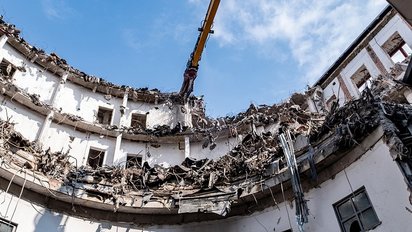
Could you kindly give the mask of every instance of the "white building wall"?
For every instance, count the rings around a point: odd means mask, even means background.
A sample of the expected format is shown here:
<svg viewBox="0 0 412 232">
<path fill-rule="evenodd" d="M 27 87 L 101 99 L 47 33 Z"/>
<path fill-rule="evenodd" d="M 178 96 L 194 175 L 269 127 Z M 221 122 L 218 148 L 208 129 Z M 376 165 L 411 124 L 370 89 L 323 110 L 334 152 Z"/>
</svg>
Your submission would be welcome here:
<svg viewBox="0 0 412 232">
<path fill-rule="evenodd" d="M 148 153 L 150 154 L 150 158 L 147 153 L 146 156 L 146 160 L 150 166 L 153 166 L 154 164 L 158 164 L 164 167 L 167 167 L 181 164 L 182 162 L 185 158 L 184 150 L 180 150 L 178 145 L 177 143 L 175 144 L 161 144 L 161 146 L 157 148 L 153 147 L 149 145 L 148 148 Z"/>
<path fill-rule="evenodd" d="M 97 118 L 97 114 L 99 106 L 113 110 L 112 119 L 112 124 L 118 124 L 120 121 L 120 114 L 119 110 L 122 103 L 122 99 L 113 97 L 109 100 L 105 100 L 103 93 L 95 93 L 90 90 L 83 87 L 79 85 L 67 81 L 63 88 L 57 93 L 56 100 L 56 107 L 62 109 L 62 113 L 69 113 L 78 116 L 82 117 L 86 121 L 91 122 L 95 122 Z"/>
<path fill-rule="evenodd" d="M 156 163 L 164 167 L 167 167 L 181 164 L 185 158 L 184 151 L 179 149 L 179 143 L 165 144 L 160 144 L 159 143 L 160 147 L 151 146 L 151 143 L 138 143 L 126 140 L 123 140 L 121 146 L 120 153 L 121 151 L 121 159 L 115 161 L 121 165 L 125 165 L 127 154 L 138 154 L 142 156 L 143 162 L 147 161 L 149 165 L 153 167 Z"/>
<path fill-rule="evenodd" d="M 39 99 L 44 102 L 49 104 L 52 95 L 55 87 L 60 80 L 60 78 L 43 69 L 39 66 L 32 63 L 24 57 L 18 52 L 8 44 L 6 43 L 1 51 L 2 56 L 11 63 L 17 67 L 24 67 L 26 70 L 26 72 L 22 72 L 17 69 L 13 77 L 13 83 L 20 87 L 25 91 L 31 94 L 37 94 L 40 96 Z"/>
<path fill-rule="evenodd" d="M 199 142 L 193 143 L 190 144 L 190 156 L 191 158 L 200 159 L 211 159 L 216 160 L 224 155 L 228 154 L 230 150 L 232 150 L 238 143 L 238 139 L 236 138 L 223 138 L 221 139 L 216 139 L 216 147 L 212 150 L 211 151 L 209 147 L 203 149 L 202 147 L 203 141 Z"/>
<path fill-rule="evenodd" d="M 405 21 L 397 14 L 391 19 L 385 27 L 381 29 L 375 37 L 374 40 L 381 46 L 396 32 L 398 32 L 404 40 L 409 46 L 410 47 L 412 47 L 412 32 L 408 25 L 406 25 Z"/>
<path fill-rule="evenodd" d="M 304 225 L 305 231 L 339 231 L 339 225 L 332 205 L 359 188 L 364 185 L 379 219 L 382 223 L 373 231 L 385 232 L 392 231 L 408 231 L 411 215 L 405 208 L 412 208 L 409 198 L 410 194 L 401 172 L 397 165 L 390 156 L 388 147 L 380 140 L 373 148 L 367 151 L 361 158 L 331 179 L 305 193 L 305 197 L 308 201 L 308 206 L 310 210 L 309 223 Z M 261 212 L 257 212 L 249 216 L 238 216 L 223 220 L 187 224 L 183 225 L 171 225 L 143 227 L 133 227 L 129 225 L 118 226 L 114 225 L 109 229 L 101 231 L 133 231 L 186 232 L 192 231 L 203 232 L 216 231 L 237 232 L 242 231 L 246 232 L 251 231 L 261 232 L 270 231 L 283 231 L 290 228 L 291 223 L 294 231 L 298 231 L 294 214 L 294 207 L 289 203 L 282 203 L 275 207 L 270 207 Z M 38 206 L 34 206 L 27 201 L 21 200 L 12 221 L 18 223 L 18 231 L 98 231 L 99 223 L 47 212 Z M 6 210 L 10 197 L 1 192 L 0 199 L 6 196 L 4 203 L 0 205 L 0 211 L 6 219 L 11 217 L 11 210 L 5 215 Z M 16 196 L 10 205 L 11 209 L 15 207 Z M 289 212 L 290 223 L 288 217 Z"/>
<path fill-rule="evenodd" d="M 157 126 L 168 125 L 173 128 L 177 125 L 177 120 L 176 113 L 178 106 L 174 106 L 170 108 L 167 104 L 150 104 L 141 102 L 137 102 L 129 100 L 128 103 L 128 108 L 125 113 L 125 120 L 124 125 L 129 127 L 131 122 L 132 113 L 147 114 L 146 124 L 147 128 L 152 129 Z"/>
<path fill-rule="evenodd" d="M 121 143 L 120 150 L 120 154 L 121 154 L 118 159 L 114 160 L 114 163 L 120 165 L 125 166 L 126 164 L 127 155 L 130 154 L 138 155 L 142 157 L 142 162 L 148 161 L 147 160 L 147 156 L 146 158 L 148 144 L 144 143 L 139 143 L 127 140 L 123 140 Z"/>
<path fill-rule="evenodd" d="M 44 120 L 44 116 L 32 111 L 25 107 L 22 107 L 19 103 L 11 101 L 4 100 L 0 106 L 0 119 L 4 121 L 10 120 L 10 122 L 14 123 L 14 129 L 19 132 L 27 139 L 31 141 L 36 140 L 40 129 L 42 127 Z"/>
<path fill-rule="evenodd" d="M 93 148 L 106 151 L 105 156 L 103 161 L 103 165 L 113 165 L 113 160 L 115 145 L 115 138 L 109 137 L 104 135 L 92 134 L 85 133 L 77 131 L 73 127 L 52 123 L 50 127 L 47 131 L 46 138 L 43 143 L 43 148 L 45 149 L 50 148 L 51 152 L 56 152 L 60 151 L 64 153 L 69 152 L 68 154 L 76 158 L 79 166 L 86 165 L 90 147 Z M 71 135 L 74 139 L 71 141 L 70 137 Z"/>
<path fill-rule="evenodd" d="M 325 102 L 330 99 L 333 95 L 335 95 L 337 100 L 338 100 L 339 105 L 341 106 L 345 103 L 346 99 L 345 100 L 345 95 L 340 85 L 340 83 L 336 77 L 324 90 L 323 95 L 324 93 L 324 100 Z"/>
<path fill-rule="evenodd" d="M 398 32 L 409 46 L 412 47 L 412 30 L 406 25 L 405 21 L 401 19 L 399 15 L 395 15 L 376 35 L 369 43 L 372 48 L 387 71 L 390 72 L 390 70 L 394 65 L 394 64 L 389 55 L 382 49 L 382 45 L 396 32 Z M 362 49 L 348 64 L 347 66 L 342 69 L 340 73 L 351 95 L 357 98 L 360 93 L 356 86 L 351 79 L 352 75 L 363 65 L 367 68 L 373 78 L 377 77 L 381 73 L 366 50 L 367 49 Z M 345 97 L 338 80 L 335 77 L 324 89 L 324 97 L 325 103 L 331 96 L 335 95 L 338 99 L 339 94 L 339 102 L 341 106 L 345 101 Z M 333 83 L 337 83 L 334 86 Z"/>
<path fill-rule="evenodd" d="M 364 47 L 354 59 L 349 62 L 349 63 L 340 73 L 348 89 L 352 96 L 359 97 L 360 93 L 358 89 L 351 79 L 351 78 L 362 65 L 366 65 L 365 66 L 373 79 L 380 75 L 380 72 L 367 52 L 365 48 Z"/>
</svg>

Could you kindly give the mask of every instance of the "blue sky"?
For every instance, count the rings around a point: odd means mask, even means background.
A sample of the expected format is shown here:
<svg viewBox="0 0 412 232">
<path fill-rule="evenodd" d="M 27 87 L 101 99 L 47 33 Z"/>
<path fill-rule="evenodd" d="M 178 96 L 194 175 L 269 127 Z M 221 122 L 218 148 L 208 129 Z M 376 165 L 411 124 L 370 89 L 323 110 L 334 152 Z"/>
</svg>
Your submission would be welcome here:
<svg viewBox="0 0 412 232">
<path fill-rule="evenodd" d="M 200 63 L 200 68 L 194 91 L 194 95 L 204 95 L 207 114 L 216 117 L 236 114 L 248 108 L 251 103 L 272 105 L 288 98 L 291 93 L 303 90 L 320 76 L 378 14 L 386 5 L 386 0 L 222 0 L 214 24 L 215 34 L 210 37 Z M 150 1 L 136 0 L 113 1 L 91 0 L 0 0 L 0 12 L 8 22 L 12 23 L 22 30 L 22 36 L 30 43 L 47 51 L 56 53 L 71 65 L 89 74 L 101 77 L 116 84 L 137 87 L 157 88 L 166 92 L 175 92 L 180 89 L 186 62 L 192 50 L 198 35 L 197 29 L 204 17 L 208 4 L 208 0 L 154 0 Z"/>
</svg>

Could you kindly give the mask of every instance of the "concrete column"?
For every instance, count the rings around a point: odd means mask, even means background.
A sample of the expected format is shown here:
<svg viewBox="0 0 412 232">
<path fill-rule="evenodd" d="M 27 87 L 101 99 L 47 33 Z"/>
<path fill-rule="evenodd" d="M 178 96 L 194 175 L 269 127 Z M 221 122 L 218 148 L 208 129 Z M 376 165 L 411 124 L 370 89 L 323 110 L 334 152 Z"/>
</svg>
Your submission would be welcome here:
<svg viewBox="0 0 412 232">
<path fill-rule="evenodd" d="M 119 127 L 126 124 L 127 113 L 128 108 L 127 106 L 128 102 L 129 88 L 127 88 L 124 93 L 122 104 L 120 110 L 121 115 L 119 123 Z"/>
<path fill-rule="evenodd" d="M 68 72 L 65 72 L 62 77 L 60 81 L 60 82 L 56 88 L 55 88 L 50 100 L 50 104 L 54 107 L 58 107 L 56 105 L 57 96 L 58 94 L 64 86 L 68 77 Z"/>
<path fill-rule="evenodd" d="M 0 62 L 3 59 L 4 55 L 4 50 L 2 49 L 6 43 L 8 39 L 8 36 L 6 35 L 4 35 L 0 37 Z"/>
<path fill-rule="evenodd" d="M 341 88 L 343 92 L 345 97 L 345 101 L 350 100 L 352 97 L 343 79 L 341 75 L 339 74 L 337 77 L 339 83 L 339 87 Z M 339 92 L 339 89 L 338 90 Z"/>
<path fill-rule="evenodd" d="M 38 134 L 37 139 L 37 141 L 41 144 L 39 145 L 43 145 L 43 141 L 48 138 L 45 138 L 47 132 L 51 125 L 54 114 L 53 110 L 52 112 L 51 110 L 44 120 L 43 124 Z"/>
<path fill-rule="evenodd" d="M 115 165 L 115 166 L 121 162 L 122 160 L 120 148 L 121 148 L 122 136 L 121 132 L 116 138 L 116 142 L 115 147 L 113 161 L 113 165 Z"/>
<path fill-rule="evenodd" d="M 366 47 L 366 50 L 374 63 L 382 75 L 387 75 L 388 73 L 384 65 L 375 52 L 372 47 L 368 44 Z"/>
<path fill-rule="evenodd" d="M 187 136 L 185 136 L 185 158 L 190 158 L 190 138 Z"/>
<path fill-rule="evenodd" d="M 8 36 L 6 35 L 4 35 L 0 37 L 0 47 L 3 48 L 3 47 L 6 43 L 8 39 Z"/>
<path fill-rule="evenodd" d="M 186 113 L 185 111 L 184 118 L 184 125 L 190 128 L 192 128 L 193 127 L 191 114 L 190 109 L 188 102 L 187 103 L 186 102 L 184 106 Z"/>
</svg>

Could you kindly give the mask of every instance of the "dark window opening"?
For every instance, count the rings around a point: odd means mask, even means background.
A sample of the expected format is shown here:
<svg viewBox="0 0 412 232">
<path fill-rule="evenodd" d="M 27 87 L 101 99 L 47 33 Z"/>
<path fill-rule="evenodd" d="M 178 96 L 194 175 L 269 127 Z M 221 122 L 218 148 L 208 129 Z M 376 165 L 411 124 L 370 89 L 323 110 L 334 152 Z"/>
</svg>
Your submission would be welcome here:
<svg viewBox="0 0 412 232">
<path fill-rule="evenodd" d="M 104 107 L 99 107 L 97 115 L 97 122 L 101 124 L 110 125 L 111 123 L 111 122 L 113 111 L 112 109 L 102 108 Z"/>
<path fill-rule="evenodd" d="M 144 114 L 133 113 L 132 115 L 131 124 L 130 126 L 134 128 L 141 128 L 146 129 L 146 122 L 147 116 L 148 115 Z"/>
<path fill-rule="evenodd" d="M 15 232 L 17 227 L 17 224 L 9 221 L 5 219 L 1 218 L 0 219 L 0 232 Z"/>
<path fill-rule="evenodd" d="M 382 46 L 382 47 L 387 53 L 391 58 L 394 63 L 402 62 L 403 61 L 408 57 L 411 55 L 412 51 L 411 49 L 405 42 L 398 32 L 395 32 Z"/>
<path fill-rule="evenodd" d="M 333 205 L 338 221 L 343 232 L 356 232 L 368 230 L 372 229 L 379 225 L 380 223 L 375 211 L 364 187 L 362 187 L 343 199 Z"/>
<path fill-rule="evenodd" d="M 351 78 L 352 81 L 358 89 L 361 93 L 365 88 L 370 86 L 370 82 L 371 76 L 365 65 L 362 65 L 355 73 Z"/>
<path fill-rule="evenodd" d="M 16 67 L 8 61 L 5 59 L 4 58 L 0 64 L 0 71 L 2 75 L 8 77 L 12 77 L 16 70 Z"/>
<path fill-rule="evenodd" d="M 98 150 L 96 149 L 90 148 L 88 158 L 87 164 L 94 169 L 99 168 L 97 167 L 102 167 L 105 153 L 106 152 L 102 150 Z"/>
<path fill-rule="evenodd" d="M 126 168 L 135 167 L 133 166 L 142 167 L 142 156 L 135 154 L 129 154 L 127 155 Z"/>
<path fill-rule="evenodd" d="M 337 99 L 335 95 L 332 95 L 326 102 L 327 109 L 328 108 L 331 112 L 333 104 L 336 103 L 337 103 Z"/>
</svg>

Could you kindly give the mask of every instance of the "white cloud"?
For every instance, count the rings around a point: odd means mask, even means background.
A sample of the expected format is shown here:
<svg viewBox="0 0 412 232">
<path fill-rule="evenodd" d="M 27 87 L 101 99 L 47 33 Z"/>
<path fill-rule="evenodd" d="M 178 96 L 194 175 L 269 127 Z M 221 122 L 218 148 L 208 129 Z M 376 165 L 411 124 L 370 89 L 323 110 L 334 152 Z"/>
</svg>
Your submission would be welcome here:
<svg viewBox="0 0 412 232">
<path fill-rule="evenodd" d="M 42 0 L 41 2 L 44 14 L 45 14 L 48 19 L 64 19 L 73 14 L 74 12 L 73 8 L 69 7 L 64 0 Z"/>
<path fill-rule="evenodd" d="M 138 39 L 137 33 L 136 30 L 135 30 L 128 28 L 122 30 L 122 37 L 125 42 L 127 46 L 135 50 L 136 51 L 141 51 L 143 45 L 141 43 Z"/>
<path fill-rule="evenodd" d="M 287 43 L 290 51 L 290 56 L 297 62 L 299 69 L 306 73 L 303 82 L 313 83 L 338 57 L 387 4 L 385 0 L 329 0 L 325 1 L 313 0 L 226 0 L 221 2 L 215 21 L 215 32 L 214 39 L 218 40 L 221 46 L 231 46 L 235 48 L 241 45 L 255 46 L 260 50 L 277 50 L 272 48 Z M 189 2 L 200 4 L 195 0 L 189 0 Z"/>
</svg>

